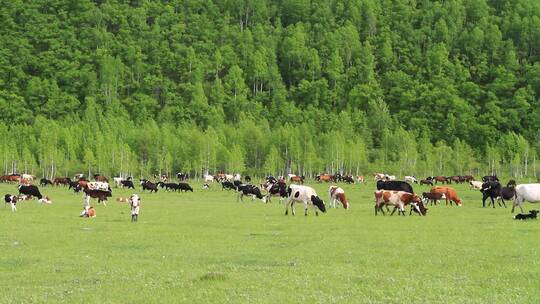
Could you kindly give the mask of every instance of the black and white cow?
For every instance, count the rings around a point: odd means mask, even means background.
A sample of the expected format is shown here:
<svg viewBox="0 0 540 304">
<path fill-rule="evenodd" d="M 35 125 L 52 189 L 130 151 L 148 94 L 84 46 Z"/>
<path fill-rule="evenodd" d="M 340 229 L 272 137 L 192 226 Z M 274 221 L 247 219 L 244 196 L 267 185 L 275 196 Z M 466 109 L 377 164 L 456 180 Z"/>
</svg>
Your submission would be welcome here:
<svg viewBox="0 0 540 304">
<path fill-rule="evenodd" d="M 268 182 L 263 185 L 267 192 L 266 196 L 264 197 L 263 201 L 267 203 L 271 202 L 271 196 L 280 197 L 280 203 L 286 198 L 288 197 L 287 186 L 285 182 L 283 181 L 278 182 L 274 180 L 276 182 L 270 183 L 272 182 Z"/>
<path fill-rule="evenodd" d="M 177 179 L 180 181 L 184 181 L 188 179 L 189 177 L 188 173 L 179 172 L 178 174 L 177 172 Z"/>
<path fill-rule="evenodd" d="M 48 179 L 44 178 L 41 178 L 40 181 L 40 186 L 43 186 L 44 187 L 48 185 L 53 185 L 52 181 Z"/>
<path fill-rule="evenodd" d="M 231 182 L 227 181 L 223 181 L 222 183 L 221 181 L 222 189 L 223 190 L 232 190 L 236 189 L 236 185 Z"/>
<path fill-rule="evenodd" d="M 120 184 L 122 188 L 135 189 L 133 182 L 130 180 L 122 180 L 120 183 Z"/>
<path fill-rule="evenodd" d="M 259 187 L 253 185 L 247 184 L 241 184 L 236 187 L 237 193 L 238 191 L 237 202 L 239 201 L 239 200 L 243 202 L 243 196 L 246 195 L 251 195 L 252 197 L 252 201 L 256 198 L 260 199 L 264 201 L 264 198 L 261 192 Z"/>
<path fill-rule="evenodd" d="M 43 196 L 40 192 L 38 187 L 34 185 L 20 185 L 17 187 L 19 191 L 19 194 L 29 195 L 35 197 L 37 197 L 39 202 L 42 203 L 48 203 L 50 204 L 51 202 L 47 196 L 43 197 Z"/>
<path fill-rule="evenodd" d="M 11 208 L 12 208 L 12 212 L 18 211 L 17 210 L 16 205 L 19 200 L 18 196 L 9 194 L 6 194 L 4 198 L 5 200 L 5 204 L 10 204 Z"/>
<path fill-rule="evenodd" d="M 291 206 L 292 214 L 295 215 L 294 203 L 297 202 L 304 204 L 305 215 L 307 216 L 308 205 L 311 205 L 315 209 L 315 213 L 318 217 L 318 212 L 319 210 L 324 213 L 326 212 L 326 208 L 324 202 L 318 196 L 314 189 L 308 186 L 298 185 L 290 185 L 288 189 L 289 198 L 286 206 L 285 215 L 288 215 L 288 209 L 289 205 Z"/>
</svg>

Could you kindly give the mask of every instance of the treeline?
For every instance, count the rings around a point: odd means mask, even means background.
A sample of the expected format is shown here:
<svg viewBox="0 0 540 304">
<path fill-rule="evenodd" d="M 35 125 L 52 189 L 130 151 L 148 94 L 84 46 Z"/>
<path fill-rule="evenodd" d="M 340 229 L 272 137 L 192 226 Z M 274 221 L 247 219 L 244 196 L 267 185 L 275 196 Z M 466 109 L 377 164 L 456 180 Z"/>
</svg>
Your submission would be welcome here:
<svg viewBox="0 0 540 304">
<path fill-rule="evenodd" d="M 258 174 L 291 171 L 308 175 L 324 171 L 364 172 L 385 170 L 397 174 L 429 173 L 454 174 L 476 170 L 518 175 L 536 175 L 535 162 L 540 148 L 538 130 L 540 126 L 540 2 L 525 0 L 456 0 L 434 1 L 390 0 L 325 1 L 321 0 L 127 1 L 8 1 L 0 7 L 0 107 L 2 163 L 4 171 L 32 169 L 50 173 L 95 170 L 109 174 L 127 171 L 137 174 L 159 171 L 187 171 L 224 170 Z"/>
</svg>

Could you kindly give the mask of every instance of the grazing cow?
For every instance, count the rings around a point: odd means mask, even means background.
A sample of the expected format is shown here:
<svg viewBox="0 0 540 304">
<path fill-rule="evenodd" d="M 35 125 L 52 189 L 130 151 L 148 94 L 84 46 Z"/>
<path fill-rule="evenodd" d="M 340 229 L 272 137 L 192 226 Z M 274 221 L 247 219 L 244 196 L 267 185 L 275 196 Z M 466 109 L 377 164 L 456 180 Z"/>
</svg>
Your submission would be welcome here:
<svg viewBox="0 0 540 304">
<path fill-rule="evenodd" d="M 185 192 L 189 191 L 193 192 L 193 188 L 187 183 L 178 183 L 177 185 L 177 189 L 181 190 L 180 191 L 180 192 L 184 192 L 185 190 Z"/>
<path fill-rule="evenodd" d="M 405 176 L 404 179 L 404 181 L 410 184 L 417 183 L 418 183 L 418 181 L 416 177 L 414 176 Z"/>
<path fill-rule="evenodd" d="M 108 197 L 112 197 L 112 192 L 107 190 L 97 189 L 92 189 L 88 187 L 84 188 L 83 187 L 84 196 L 83 201 L 84 199 L 84 206 L 89 208 L 90 204 L 90 199 L 93 198 L 97 198 L 99 203 L 103 202 L 104 206 L 106 206 L 106 202 Z"/>
<path fill-rule="evenodd" d="M 423 192 L 422 194 L 422 198 L 425 203 L 426 201 L 426 205 L 430 203 L 432 204 L 430 205 L 436 205 L 438 201 L 446 197 L 445 196 L 445 195 L 441 193 L 435 193 L 427 192 Z"/>
<path fill-rule="evenodd" d="M 364 183 L 365 181 L 365 180 L 364 176 L 357 176 L 357 181 L 360 183 Z"/>
<path fill-rule="evenodd" d="M 125 180 L 121 177 L 113 177 L 113 180 L 116 188 L 117 188 L 121 187 L 122 183 L 122 181 L 123 181 Z"/>
<path fill-rule="evenodd" d="M 483 204 L 483 207 L 485 207 L 485 202 L 487 198 L 491 198 L 490 199 L 494 209 L 495 208 L 495 204 L 494 199 L 496 199 L 500 197 L 502 188 L 500 183 L 496 181 L 490 181 L 482 184 L 482 188 L 479 190 L 482 192 L 483 196 L 482 200 Z M 502 201 L 504 206 L 506 209 L 506 206 L 503 199 Z M 500 202 L 498 200 L 499 206 L 501 206 Z M 489 208 L 489 203 L 488 206 Z"/>
<path fill-rule="evenodd" d="M 439 186 L 434 186 L 436 187 L 432 187 L 430 192 L 433 193 L 437 193 L 444 194 L 445 196 L 446 203 L 447 205 L 449 200 L 450 200 L 450 204 L 452 207 L 452 202 L 453 202 L 458 206 L 462 206 L 462 202 L 460 198 L 458 197 L 456 192 L 454 188 L 449 187 Z"/>
<path fill-rule="evenodd" d="M 19 194 L 29 195 L 32 196 L 37 197 L 39 202 L 42 203 L 46 203 L 50 204 L 51 202 L 47 196 L 43 197 L 41 193 L 40 192 L 38 187 L 34 185 L 20 185 L 18 186 Z"/>
<path fill-rule="evenodd" d="M 344 190 L 340 187 L 336 186 L 330 186 L 328 190 L 329 196 L 330 206 L 334 208 L 338 208 L 337 207 L 338 200 L 343 205 L 344 209 L 348 209 L 350 205 L 347 199 L 346 198 Z"/>
<path fill-rule="evenodd" d="M 204 175 L 204 182 L 209 183 L 207 182 L 213 183 L 215 178 L 213 177 L 215 176 L 209 175 Z"/>
<path fill-rule="evenodd" d="M 388 190 L 403 191 L 411 193 L 414 193 L 413 189 L 411 185 L 403 181 L 388 181 L 380 180 L 378 181 L 377 182 L 377 190 Z"/>
<path fill-rule="evenodd" d="M 149 190 L 151 194 L 152 192 L 157 193 L 158 191 L 158 189 L 156 184 L 145 179 L 142 179 L 140 182 L 141 188 L 142 186 L 142 190 L 144 193 L 144 190 Z"/>
<path fill-rule="evenodd" d="M 53 184 L 56 186 L 60 185 L 67 186 L 71 181 L 72 180 L 68 177 L 58 177 L 53 180 Z"/>
<path fill-rule="evenodd" d="M 267 181 L 265 185 L 263 185 L 267 192 L 267 194 L 263 200 L 263 201 L 267 203 L 271 202 L 271 197 L 274 196 L 279 196 L 280 198 L 280 203 L 288 196 L 286 183 L 283 181 L 278 181 L 274 179 L 273 182 L 269 182 L 267 178 Z"/>
<path fill-rule="evenodd" d="M 421 216 L 425 216 L 427 214 L 428 208 L 425 207 L 422 201 L 419 203 L 413 202 L 409 205 L 411 206 L 409 215 L 411 215 L 413 212 Z"/>
<path fill-rule="evenodd" d="M 486 176 L 482 177 L 482 181 L 484 182 L 495 181 L 499 182 L 499 180 L 497 176 L 495 175 L 491 175 L 493 176 Z"/>
<path fill-rule="evenodd" d="M 15 195 L 6 194 L 4 198 L 5 198 L 5 204 L 10 204 L 12 211 L 13 212 L 17 211 L 16 205 L 19 200 L 19 197 Z"/>
<path fill-rule="evenodd" d="M 386 175 L 387 174 L 381 173 L 373 173 L 374 179 L 376 181 L 382 180 L 385 179 Z"/>
<path fill-rule="evenodd" d="M 140 209 L 141 200 L 139 196 L 136 194 L 134 194 L 130 196 L 129 200 L 131 208 L 131 221 L 133 222 L 137 222 Z"/>
<path fill-rule="evenodd" d="M 300 176 L 292 174 L 290 174 L 288 175 L 291 182 L 299 183 L 303 184 L 304 182 L 304 176 Z"/>
<path fill-rule="evenodd" d="M 104 176 L 99 174 L 94 174 L 94 177 L 95 181 L 100 182 L 107 182 L 108 184 L 108 180 L 107 177 Z"/>
<path fill-rule="evenodd" d="M 457 184 L 460 183 L 461 183 L 465 180 L 463 179 L 459 176 L 451 176 L 446 178 L 448 179 L 450 184 L 453 182 Z"/>
<path fill-rule="evenodd" d="M 308 206 L 311 205 L 315 210 L 316 217 L 319 210 L 324 213 L 326 212 L 326 208 L 324 203 L 317 195 L 314 189 L 310 187 L 301 185 L 290 185 L 287 191 L 289 195 L 288 201 L 286 205 L 285 215 L 288 215 L 288 210 L 289 204 L 291 207 L 293 217 L 295 214 L 294 202 L 300 202 L 304 204 L 305 216 L 307 216 Z"/>
<path fill-rule="evenodd" d="M 263 202 L 265 202 L 264 198 L 259 188 L 259 187 L 253 185 L 245 184 L 241 184 L 236 187 L 238 194 L 237 199 L 237 203 L 239 200 L 243 202 L 243 196 L 246 195 L 251 195 L 252 197 L 252 201 L 256 198 L 263 200 Z"/>
<path fill-rule="evenodd" d="M 540 184 L 520 184 L 515 187 L 515 196 L 513 201 L 512 214 L 516 206 L 520 208 L 522 213 L 524 213 L 522 206 L 523 202 L 527 201 L 531 203 L 536 203 L 540 202 Z"/>
<path fill-rule="evenodd" d="M 341 181 L 342 181 L 348 184 L 353 184 L 355 183 L 354 179 L 351 175 L 341 176 Z"/>
<path fill-rule="evenodd" d="M 533 219 L 537 219 L 537 214 L 540 212 L 537 210 L 531 210 L 530 209 L 529 214 L 518 214 L 515 216 L 514 217 L 515 220 L 524 220 Z"/>
<path fill-rule="evenodd" d="M 120 185 L 122 188 L 135 189 L 133 182 L 130 180 L 122 180 L 120 184 Z"/>
<path fill-rule="evenodd" d="M 448 181 L 446 177 L 442 176 L 435 176 L 433 179 L 435 184 L 437 184 L 439 182 L 444 183 L 442 184 L 447 183 L 448 183 Z"/>
<path fill-rule="evenodd" d="M 40 181 L 40 186 L 43 186 L 44 187 L 48 185 L 53 185 L 52 181 L 49 181 L 51 180 L 45 178 L 41 178 Z"/>
<path fill-rule="evenodd" d="M 184 173 L 180 172 L 178 174 L 177 172 L 177 176 L 176 174 L 178 180 L 180 181 L 184 181 L 188 179 L 189 177 L 188 173 Z M 213 177 L 212 178 L 213 180 Z"/>
<path fill-rule="evenodd" d="M 479 181 L 469 181 L 470 187 L 470 189 L 475 189 L 479 190 L 483 188 L 482 187 L 483 182 Z"/>
<path fill-rule="evenodd" d="M 222 189 L 223 190 L 232 190 L 236 189 L 236 188 L 235 184 L 229 181 L 223 181 L 222 183 L 221 181 Z"/>
<path fill-rule="evenodd" d="M 425 185 L 423 184 L 433 186 L 433 179 L 424 179 L 419 182 L 420 185 Z"/>
<path fill-rule="evenodd" d="M 327 182 L 334 181 L 335 179 L 333 175 L 327 174 L 324 174 L 316 176 L 315 180 L 319 182 Z"/>
<path fill-rule="evenodd" d="M 405 215 L 405 206 L 411 204 L 416 210 L 419 214 L 426 215 L 427 209 L 424 207 L 421 208 L 418 206 L 423 205 L 421 198 L 414 194 L 408 192 L 402 191 L 394 191 L 378 190 L 374 192 L 375 200 L 375 204 L 374 208 L 375 212 L 375 215 L 377 215 L 379 210 L 384 215 L 383 206 L 395 206 L 391 214 L 392 216 L 397 209 L 399 214 Z"/>
</svg>

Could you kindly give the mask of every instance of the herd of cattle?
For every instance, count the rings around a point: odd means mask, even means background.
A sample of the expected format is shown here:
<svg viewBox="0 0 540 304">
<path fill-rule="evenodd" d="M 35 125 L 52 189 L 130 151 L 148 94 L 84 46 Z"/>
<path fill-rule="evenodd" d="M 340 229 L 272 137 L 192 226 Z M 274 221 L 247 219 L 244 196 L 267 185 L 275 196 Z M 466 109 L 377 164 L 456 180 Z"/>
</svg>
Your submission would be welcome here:
<svg viewBox="0 0 540 304">
<path fill-rule="evenodd" d="M 507 183 L 506 187 L 502 186 L 497 176 L 484 176 L 481 181 L 475 181 L 473 176 L 432 176 L 419 180 L 414 176 L 405 176 L 403 181 L 398 181 L 395 176 L 379 173 L 373 174 L 377 189 L 374 193 L 375 209 L 375 216 L 380 212 L 384 214 L 384 209 L 390 211 L 389 207 L 393 207 L 392 215 L 398 210 L 398 214 L 405 215 L 405 208 L 410 207 L 410 214 L 414 213 L 424 216 L 428 213 L 427 204 L 435 205 L 443 199 L 448 203 L 461 206 L 462 202 L 455 189 L 448 185 L 454 183 L 469 183 L 472 189 L 479 189 L 483 196 L 482 201 L 484 208 L 486 200 L 490 200 L 488 207 L 492 205 L 495 209 L 495 201 L 500 206 L 506 207 L 505 199 L 513 201 L 512 214 L 517 205 L 523 213 L 523 202 L 540 202 L 540 184 L 517 184 L 512 180 Z M 326 205 L 313 188 L 303 185 L 306 177 L 292 174 L 276 177 L 268 176 L 261 185 L 253 185 L 249 176 L 243 177 L 239 174 L 221 174 L 203 176 L 205 190 L 210 187 L 210 183 L 219 182 L 222 190 L 233 190 L 237 192 L 237 201 L 243 201 L 243 196 L 251 196 L 253 200 L 257 198 L 266 203 L 271 202 L 272 197 L 279 197 L 280 202 L 286 199 L 285 212 L 287 216 L 289 207 L 295 215 L 294 203 L 303 203 L 305 216 L 309 206 L 313 208 L 317 216 L 319 212 L 326 212 Z M 60 177 L 50 180 L 43 178 L 39 181 L 39 186 L 65 186 L 77 193 L 83 191 L 85 204 L 88 207 L 90 198 L 97 198 L 99 202 L 105 203 L 112 194 L 108 178 L 99 174 L 93 175 L 94 181 L 90 181 L 82 174 L 77 174 L 74 178 Z M 5 203 L 11 203 L 14 211 L 17 201 L 36 197 L 41 203 L 51 203 L 49 198 L 42 195 L 37 186 L 32 184 L 37 180 L 35 176 L 28 174 L 12 174 L 0 176 L 0 182 L 17 183 L 19 195 L 5 194 Z M 186 181 L 190 177 L 187 173 L 177 173 L 178 183 L 171 182 L 167 175 L 154 175 L 154 181 L 142 179 L 138 182 L 142 191 L 157 192 L 159 188 L 169 191 L 194 191 Z M 335 174 L 320 174 L 313 179 L 318 182 L 342 182 L 351 184 L 367 182 L 363 176 L 358 176 Z M 345 195 L 345 191 L 339 186 L 331 185 L 328 190 L 329 206 L 335 208 L 341 203 L 344 209 L 348 209 L 350 204 Z M 132 178 L 113 177 L 113 183 L 118 188 L 136 189 Z M 432 187 L 429 192 L 423 192 L 420 196 L 413 191 L 413 184 L 428 185 Z M 535 212 L 525 216 L 536 216 Z"/>
</svg>

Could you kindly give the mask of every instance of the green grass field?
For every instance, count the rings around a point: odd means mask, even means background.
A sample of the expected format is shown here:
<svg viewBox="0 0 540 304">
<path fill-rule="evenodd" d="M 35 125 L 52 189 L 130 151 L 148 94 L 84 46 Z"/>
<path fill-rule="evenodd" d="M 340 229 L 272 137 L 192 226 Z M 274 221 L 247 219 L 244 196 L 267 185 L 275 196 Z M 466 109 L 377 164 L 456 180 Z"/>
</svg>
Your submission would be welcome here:
<svg viewBox="0 0 540 304">
<path fill-rule="evenodd" d="M 43 188 L 42 192 L 52 198 L 53 205 L 40 205 L 35 200 L 21 203 L 14 214 L 9 207 L 0 207 L 0 303 L 341 303 L 538 303 L 540 287 L 540 223 L 513 221 L 509 208 L 481 208 L 481 194 L 464 186 L 455 187 L 465 204 L 460 208 L 441 205 L 430 207 L 427 216 L 373 216 L 373 182 L 361 185 L 343 185 L 351 204 L 351 210 L 332 209 L 317 218 L 312 211 L 306 218 L 297 204 L 297 216 L 284 216 L 284 207 L 275 199 L 265 206 L 261 201 L 237 203 L 234 192 L 201 189 L 200 184 L 193 182 L 195 193 L 143 193 L 139 223 L 131 224 L 128 204 L 115 202 L 114 197 L 130 195 L 133 191 L 113 189 L 113 198 L 107 206 L 96 205 L 97 218 L 78 218 L 82 205 L 82 196 L 61 188 Z M 308 182 L 327 202 L 327 184 Z M 15 185 L 0 184 L 0 194 L 15 193 Z M 430 188 L 415 186 L 416 193 Z M 527 203 L 526 210 L 537 207 Z"/>
</svg>

